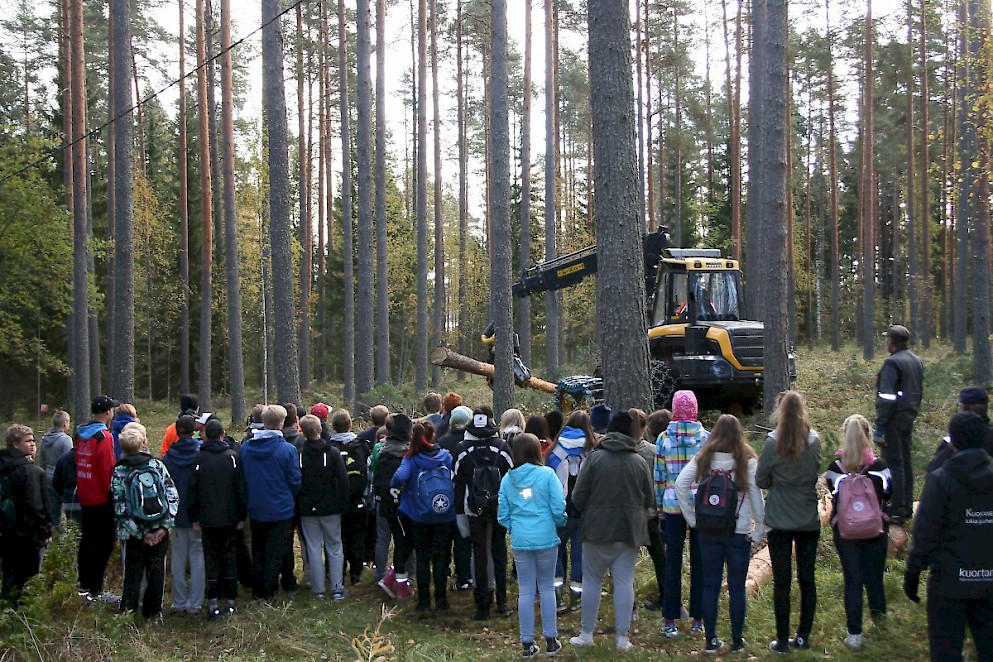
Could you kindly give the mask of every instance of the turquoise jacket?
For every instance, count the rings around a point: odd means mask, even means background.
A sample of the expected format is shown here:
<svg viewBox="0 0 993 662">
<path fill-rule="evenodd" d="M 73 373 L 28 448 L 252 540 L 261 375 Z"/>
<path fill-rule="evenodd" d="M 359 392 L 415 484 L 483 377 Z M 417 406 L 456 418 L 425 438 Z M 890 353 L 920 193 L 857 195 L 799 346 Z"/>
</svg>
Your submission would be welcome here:
<svg viewBox="0 0 993 662">
<path fill-rule="evenodd" d="M 567 520 L 562 486 L 552 468 L 530 464 L 524 464 L 509 471 L 502 480 L 500 488 L 497 514 L 499 523 L 507 529 L 511 539 L 511 549 L 524 551 L 549 549 L 560 545 L 557 528 L 565 525 Z"/>
</svg>

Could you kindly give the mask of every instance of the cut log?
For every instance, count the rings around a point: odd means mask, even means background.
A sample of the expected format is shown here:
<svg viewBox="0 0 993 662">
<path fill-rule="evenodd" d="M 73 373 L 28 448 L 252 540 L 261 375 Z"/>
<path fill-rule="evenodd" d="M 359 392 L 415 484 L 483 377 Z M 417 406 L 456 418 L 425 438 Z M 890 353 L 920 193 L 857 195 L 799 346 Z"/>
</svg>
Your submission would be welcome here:
<svg viewBox="0 0 993 662">
<path fill-rule="evenodd" d="M 489 363 L 479 361 L 453 351 L 446 347 L 438 346 L 431 352 L 430 359 L 431 363 L 438 366 L 453 368 L 481 376 L 493 378 L 494 366 Z M 532 376 L 523 382 L 520 386 L 554 394 L 557 388 L 556 384 Z"/>
</svg>

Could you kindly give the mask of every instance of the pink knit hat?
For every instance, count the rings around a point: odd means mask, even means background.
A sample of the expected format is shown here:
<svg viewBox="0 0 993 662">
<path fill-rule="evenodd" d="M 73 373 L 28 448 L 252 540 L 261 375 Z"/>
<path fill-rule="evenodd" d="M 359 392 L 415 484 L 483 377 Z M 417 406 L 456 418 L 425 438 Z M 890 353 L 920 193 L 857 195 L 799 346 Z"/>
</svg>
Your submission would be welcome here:
<svg viewBox="0 0 993 662">
<path fill-rule="evenodd" d="M 674 395 L 672 401 L 672 406 L 673 420 L 695 420 L 698 412 L 698 404 L 694 393 L 689 390 L 679 390 Z"/>
</svg>

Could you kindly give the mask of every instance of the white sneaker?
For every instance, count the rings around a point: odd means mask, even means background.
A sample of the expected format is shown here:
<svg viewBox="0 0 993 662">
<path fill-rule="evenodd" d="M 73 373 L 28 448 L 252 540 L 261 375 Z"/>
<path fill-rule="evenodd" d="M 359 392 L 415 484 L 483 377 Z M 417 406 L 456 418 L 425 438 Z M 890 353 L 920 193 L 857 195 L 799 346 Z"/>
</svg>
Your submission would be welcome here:
<svg viewBox="0 0 993 662">
<path fill-rule="evenodd" d="M 587 632 L 581 631 L 581 633 L 577 636 L 570 638 L 570 643 L 575 646 L 591 646 L 593 643 L 593 636 L 592 632 Z"/>
<path fill-rule="evenodd" d="M 863 644 L 863 634 L 854 634 L 848 633 L 844 640 L 844 644 L 848 649 L 853 650 L 857 650 L 861 648 Z"/>
<path fill-rule="evenodd" d="M 616 642 L 616 647 L 618 651 L 622 653 L 627 652 L 633 649 L 634 645 L 632 644 L 627 636 L 618 636 Z"/>
</svg>

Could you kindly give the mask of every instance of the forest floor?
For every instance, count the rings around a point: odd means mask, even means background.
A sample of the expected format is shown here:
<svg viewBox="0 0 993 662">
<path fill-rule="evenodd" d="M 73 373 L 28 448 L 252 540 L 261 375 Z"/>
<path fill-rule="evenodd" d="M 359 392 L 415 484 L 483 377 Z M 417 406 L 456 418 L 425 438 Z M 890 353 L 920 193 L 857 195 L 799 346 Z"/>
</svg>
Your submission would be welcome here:
<svg viewBox="0 0 993 662">
<path fill-rule="evenodd" d="M 482 624 L 472 620 L 472 593 L 449 593 L 453 609 L 445 614 L 415 614 L 413 601 L 385 603 L 368 570 L 344 602 L 317 601 L 305 586 L 292 598 L 269 604 L 242 598 L 234 618 L 209 624 L 202 617 L 170 616 L 144 624 L 103 605 L 83 605 L 75 592 L 77 535 L 71 529 L 54 541 L 39 577 L 33 580 L 21 611 L 0 613 L 0 660 L 212 659 L 241 660 L 301 659 L 386 661 L 509 660 L 520 658 L 516 614 Z M 925 609 L 906 600 L 901 591 L 903 561 L 889 560 L 884 581 L 890 610 L 885 622 L 871 623 L 867 612 L 864 650 L 853 654 L 844 647 L 845 625 L 840 564 L 825 528 L 818 551 L 818 605 L 810 653 L 793 653 L 796 659 L 831 657 L 846 659 L 918 660 L 928 658 Z M 848 346 L 835 354 L 824 348 L 799 350 L 797 388 L 806 394 L 813 424 L 824 437 L 825 467 L 837 448 L 840 424 L 849 413 L 873 413 L 875 373 L 883 357 L 865 363 L 856 347 Z M 667 639 L 658 634 L 659 614 L 641 609 L 630 636 L 637 649 L 623 656 L 614 650 L 612 601 L 609 596 L 602 600 L 595 646 L 584 650 L 569 645 L 568 638 L 579 631 L 579 611 L 559 615 L 558 626 L 564 647 L 559 657 L 566 660 L 638 659 L 643 660 L 693 659 L 703 656 L 704 638 L 684 631 L 678 639 Z M 925 397 L 915 432 L 914 466 L 922 468 L 942 436 L 958 392 L 971 375 L 971 356 L 955 356 L 946 345 L 921 353 L 925 363 Z M 765 649 L 774 632 L 771 582 L 749 599 L 745 637 L 749 643 L 745 655 L 719 655 L 715 658 L 766 659 L 774 656 Z M 154 446 L 174 414 L 174 403 L 136 403 Z M 650 561 L 643 551 L 637 567 L 636 604 L 655 593 Z M 481 380 L 457 382 L 452 378 L 438 390 L 450 387 L 466 395 L 471 403 L 488 397 Z M 416 401 L 409 391 L 393 389 L 377 395 L 388 404 L 411 406 Z M 535 410 L 549 406 L 549 401 L 529 393 L 522 396 L 521 409 Z M 718 634 L 729 645 L 726 595 L 722 598 Z M 109 587 L 119 590 L 121 559 L 116 551 L 111 563 Z M 759 414 L 744 419 L 756 445 L 762 442 Z M 312 394 L 312 399 L 339 402 L 330 391 Z M 516 608 L 516 584 L 510 583 L 510 603 Z M 707 412 L 702 417 L 709 425 L 719 412 Z M 795 622 L 799 594 L 793 590 Z M 684 579 L 684 599 L 689 586 Z"/>
</svg>

